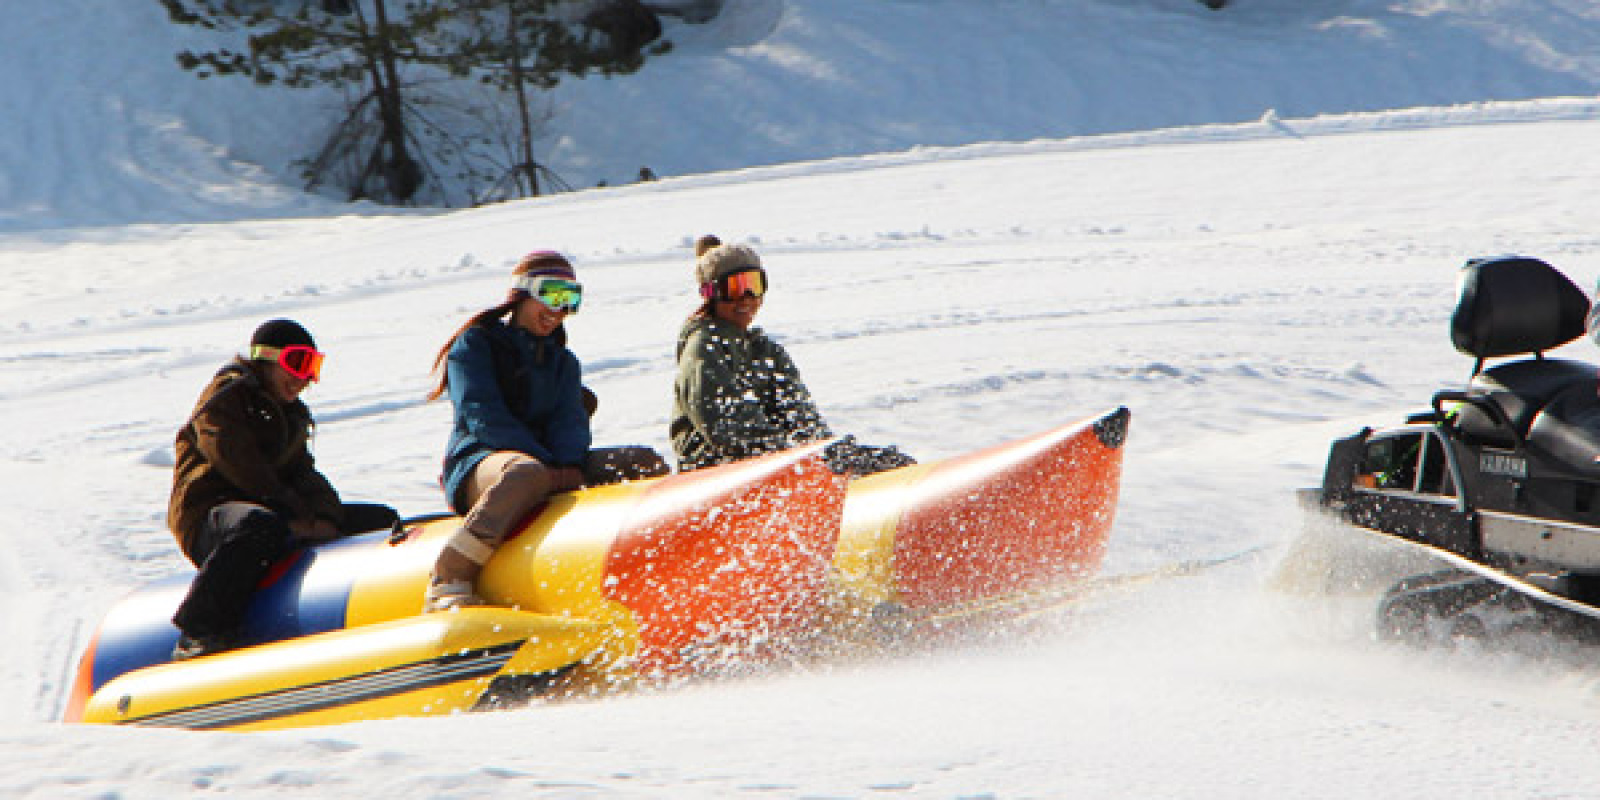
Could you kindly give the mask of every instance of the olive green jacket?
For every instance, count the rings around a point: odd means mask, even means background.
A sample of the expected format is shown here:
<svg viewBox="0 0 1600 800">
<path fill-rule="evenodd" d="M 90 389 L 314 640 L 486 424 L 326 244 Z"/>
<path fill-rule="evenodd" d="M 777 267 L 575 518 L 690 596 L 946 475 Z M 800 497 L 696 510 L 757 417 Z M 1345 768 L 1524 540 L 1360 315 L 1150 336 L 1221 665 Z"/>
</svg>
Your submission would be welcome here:
<svg viewBox="0 0 1600 800">
<path fill-rule="evenodd" d="M 680 469 L 687 470 L 729 462 L 832 436 L 788 352 L 757 328 L 746 330 L 699 313 L 686 322 L 679 335 L 673 414 L 669 430 Z"/>
</svg>

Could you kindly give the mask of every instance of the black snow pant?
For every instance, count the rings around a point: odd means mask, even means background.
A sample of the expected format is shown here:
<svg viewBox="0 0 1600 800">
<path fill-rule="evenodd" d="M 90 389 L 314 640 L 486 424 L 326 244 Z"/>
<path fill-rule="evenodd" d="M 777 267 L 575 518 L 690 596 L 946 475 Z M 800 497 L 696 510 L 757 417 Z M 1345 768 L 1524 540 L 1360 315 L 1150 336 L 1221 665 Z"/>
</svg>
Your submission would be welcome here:
<svg viewBox="0 0 1600 800">
<path fill-rule="evenodd" d="M 213 507 L 193 544 L 193 554 L 199 569 L 172 621 L 185 634 L 193 637 L 232 636 L 238 632 L 255 589 L 276 562 L 289 555 L 297 547 L 287 523 L 279 514 L 254 503 L 230 502 Z M 344 503 L 341 533 L 350 534 L 390 528 L 400 518 L 393 508 L 381 504 Z"/>
</svg>

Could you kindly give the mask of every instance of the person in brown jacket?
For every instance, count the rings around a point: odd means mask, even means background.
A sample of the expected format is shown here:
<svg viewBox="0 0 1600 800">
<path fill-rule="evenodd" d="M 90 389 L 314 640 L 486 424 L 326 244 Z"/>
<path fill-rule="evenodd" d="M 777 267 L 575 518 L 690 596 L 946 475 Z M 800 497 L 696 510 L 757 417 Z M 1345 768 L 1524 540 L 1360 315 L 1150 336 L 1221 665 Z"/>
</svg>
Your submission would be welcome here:
<svg viewBox="0 0 1600 800">
<path fill-rule="evenodd" d="M 181 633 L 172 657 L 182 660 L 238 646 L 245 613 L 257 585 L 274 563 L 301 546 L 332 540 L 348 534 L 391 527 L 399 515 L 386 505 L 343 502 L 328 480 L 316 469 L 308 444 L 315 423 L 299 395 L 318 378 L 323 357 L 309 333 L 295 321 L 275 318 L 260 325 L 252 334 L 248 357 L 236 358 L 215 373 L 175 440 L 176 460 L 167 521 L 182 550 L 198 571 L 172 621 Z"/>
</svg>

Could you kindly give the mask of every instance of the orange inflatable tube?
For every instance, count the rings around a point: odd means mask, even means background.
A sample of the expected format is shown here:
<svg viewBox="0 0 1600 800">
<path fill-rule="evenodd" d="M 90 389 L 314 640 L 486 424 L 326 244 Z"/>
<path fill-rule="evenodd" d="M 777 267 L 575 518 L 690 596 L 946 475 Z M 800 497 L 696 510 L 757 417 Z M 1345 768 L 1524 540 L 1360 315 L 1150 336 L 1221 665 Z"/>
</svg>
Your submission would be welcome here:
<svg viewBox="0 0 1600 800">
<path fill-rule="evenodd" d="M 839 584 L 857 606 L 887 603 L 922 611 L 1054 585 L 1095 572 L 1102 559 L 1113 522 L 1120 483 L 1123 447 L 1131 414 L 1124 407 L 1010 443 L 936 463 L 918 465 L 856 480 L 847 498 L 836 558 Z"/>
</svg>

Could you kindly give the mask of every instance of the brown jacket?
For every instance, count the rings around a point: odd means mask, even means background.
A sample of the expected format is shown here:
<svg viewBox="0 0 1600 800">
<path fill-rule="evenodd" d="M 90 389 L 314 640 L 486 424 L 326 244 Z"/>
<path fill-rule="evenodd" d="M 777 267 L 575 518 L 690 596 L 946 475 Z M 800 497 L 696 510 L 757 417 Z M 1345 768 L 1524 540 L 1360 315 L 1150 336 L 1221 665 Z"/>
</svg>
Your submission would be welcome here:
<svg viewBox="0 0 1600 800">
<path fill-rule="evenodd" d="M 287 521 L 324 519 L 340 524 L 343 508 L 338 494 L 316 467 L 307 445 L 313 425 L 309 410 L 299 399 L 286 406 L 272 398 L 252 363 L 237 359 L 219 370 L 201 395 L 188 423 L 176 434 L 176 460 L 167 522 L 185 553 L 193 559 L 191 545 L 213 507 L 227 501 L 255 502 L 282 514 Z"/>
</svg>

